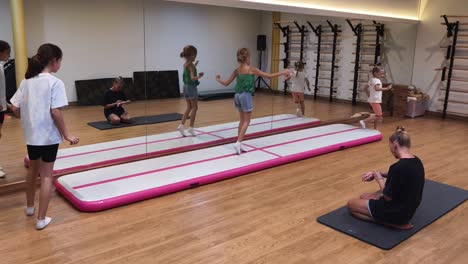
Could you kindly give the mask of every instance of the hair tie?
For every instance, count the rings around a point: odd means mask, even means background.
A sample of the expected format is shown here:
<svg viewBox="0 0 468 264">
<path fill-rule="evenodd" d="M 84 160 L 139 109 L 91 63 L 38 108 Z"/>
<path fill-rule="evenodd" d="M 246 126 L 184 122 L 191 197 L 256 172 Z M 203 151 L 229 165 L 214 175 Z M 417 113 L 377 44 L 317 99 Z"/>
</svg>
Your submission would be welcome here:
<svg viewBox="0 0 468 264">
<path fill-rule="evenodd" d="M 396 130 L 396 132 L 400 132 L 407 133 L 405 127 L 401 126 L 398 126 Z"/>
</svg>

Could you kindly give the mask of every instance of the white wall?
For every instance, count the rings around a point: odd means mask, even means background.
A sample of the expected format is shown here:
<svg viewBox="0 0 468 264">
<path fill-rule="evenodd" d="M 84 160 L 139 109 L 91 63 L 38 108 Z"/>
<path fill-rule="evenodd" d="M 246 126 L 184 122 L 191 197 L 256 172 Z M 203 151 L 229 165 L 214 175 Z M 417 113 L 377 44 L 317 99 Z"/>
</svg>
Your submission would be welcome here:
<svg viewBox="0 0 468 264">
<path fill-rule="evenodd" d="M 65 54 L 62 67 L 57 76 L 65 81 L 69 101 L 76 101 L 75 80 L 114 77 L 119 75 L 131 77 L 133 72 L 144 70 L 146 61 L 146 70 L 180 70 L 180 78 L 183 61 L 178 55 L 186 44 L 193 44 L 199 49 L 199 70 L 205 72 L 206 76 L 201 83 L 200 89 L 217 89 L 222 88 L 215 82 L 215 74 L 219 73 L 226 79 L 237 66 L 236 52 L 239 47 L 248 47 L 253 53 L 253 65 L 257 65 L 256 48 L 256 37 L 259 31 L 261 19 L 259 11 L 176 3 L 154 0 L 137 1 L 127 0 L 98 1 L 84 0 L 80 1 L 64 0 L 36 0 L 25 2 L 25 15 L 28 55 L 33 56 L 40 45 L 47 42 L 59 45 Z M 11 26 L 9 16 L 8 0 L 0 0 L 1 8 L 1 33 L 7 35 L 6 41 L 11 40 Z"/>
<path fill-rule="evenodd" d="M 28 55 L 33 56 L 40 45 L 47 42 L 56 44 L 62 48 L 64 55 L 62 67 L 57 76 L 63 80 L 67 88 L 67 94 L 69 101 L 76 101 L 75 80 L 114 77 L 119 75 L 126 76 L 132 76 L 133 71 L 144 70 L 143 42 L 144 38 L 143 30 L 142 7 L 141 2 L 128 0 L 104 1 L 95 1 L 87 0 L 77 1 L 45 0 L 25 1 L 25 19 L 27 38 Z"/>
<path fill-rule="evenodd" d="M 12 49 L 12 59 L 14 56 L 13 37 L 12 32 L 11 21 L 9 0 L 0 0 L 0 40 L 7 41 L 10 45 Z"/>
<path fill-rule="evenodd" d="M 411 84 L 416 32 L 417 26 L 411 23 L 385 22 L 385 32 L 383 58 L 383 62 L 387 72 L 387 78 L 389 82 L 401 84 Z M 356 37 L 344 19 L 339 18 L 281 13 L 281 19 L 286 21 L 295 20 L 301 25 L 306 25 L 308 20 L 315 26 L 320 24 L 325 25 L 327 19 L 336 24 L 341 25 L 341 44 L 337 51 L 337 62 L 338 70 L 335 74 L 337 81 L 335 82 L 337 89 L 337 98 L 341 99 L 350 100 L 352 96 L 353 76 L 355 56 L 354 54 Z M 311 84 L 314 84 L 316 57 L 316 46 L 312 44 L 317 42 L 317 38 L 308 25 L 307 28 L 310 32 L 307 38 L 307 48 L 305 56 L 306 63 L 306 68 Z M 264 12 L 263 16 L 262 33 L 267 35 L 270 40 L 271 34 L 271 12 Z M 373 61 L 373 56 L 363 56 L 361 61 Z M 325 95 L 329 95 L 329 89 L 321 88 L 321 94 Z M 318 84 L 324 86 L 329 85 L 329 81 L 320 80 Z M 284 58 L 285 54 L 281 45 L 280 57 Z M 330 73 L 322 72 L 321 77 L 328 77 Z M 327 60 L 331 60 L 331 55 L 326 55 L 322 57 Z M 366 41 L 374 41 L 375 38 L 364 37 Z M 328 68 L 330 64 L 322 64 L 321 69 Z M 362 75 L 360 79 L 367 80 L 367 75 Z M 282 80 L 278 88 L 283 89 Z M 329 38 L 321 41 L 330 41 L 333 39 Z M 371 22 L 362 21 L 363 25 Z M 267 44 L 271 46 L 271 39 Z M 328 51 L 325 47 L 321 51 Z M 280 68 L 284 65 L 280 61 Z"/>
<path fill-rule="evenodd" d="M 416 86 L 428 93 L 432 98 L 430 106 L 430 110 L 435 111 L 442 109 L 442 104 L 438 98 L 444 98 L 444 92 L 439 89 L 445 87 L 445 83 L 441 83 L 441 73 L 434 70 L 444 64 L 448 65 L 444 58 L 446 53 L 446 49 L 441 49 L 440 46 L 451 42 L 446 39 L 446 31 L 445 26 L 441 25 L 442 20 L 439 16 L 444 14 L 451 15 L 466 15 L 468 12 L 468 6 L 466 1 L 454 0 L 447 0 L 443 1 L 437 0 L 426 0 L 422 2 L 420 13 L 421 22 L 418 27 L 417 42 L 417 47 L 415 55 L 414 72 L 413 81 Z M 450 104 L 448 110 L 451 111 L 464 113 L 468 114 L 468 104 Z M 459 93 L 450 93 L 450 99 L 468 102 L 468 98 L 467 94 Z M 468 91 L 466 83 L 458 83 L 452 82 L 452 88 L 463 89 Z M 456 71 L 454 76 L 468 80 L 468 74 Z M 468 68 L 468 62 L 456 61 L 456 66 L 461 67 Z M 468 56 L 468 52 L 460 50 L 457 55 L 464 56 Z M 468 38 L 460 39 L 461 43 L 468 44 Z M 468 22 L 468 19 L 464 19 L 463 22 Z M 468 29 L 467 25 L 461 27 Z"/>
<path fill-rule="evenodd" d="M 179 69 L 180 79 L 182 85 L 182 66 L 184 61 L 179 56 L 184 46 L 190 44 L 195 46 L 198 50 L 198 70 L 204 72 L 205 76 L 201 81 L 199 90 L 210 90 L 223 88 L 215 80 L 215 74 L 220 74 L 226 80 L 238 65 L 236 58 L 237 49 L 244 47 L 248 48 L 252 54 L 252 65 L 257 66 L 256 39 L 259 32 L 261 19 L 260 12 L 250 10 L 179 3 L 155 1 L 145 1 L 146 63 L 147 70 L 168 70 Z"/>
</svg>

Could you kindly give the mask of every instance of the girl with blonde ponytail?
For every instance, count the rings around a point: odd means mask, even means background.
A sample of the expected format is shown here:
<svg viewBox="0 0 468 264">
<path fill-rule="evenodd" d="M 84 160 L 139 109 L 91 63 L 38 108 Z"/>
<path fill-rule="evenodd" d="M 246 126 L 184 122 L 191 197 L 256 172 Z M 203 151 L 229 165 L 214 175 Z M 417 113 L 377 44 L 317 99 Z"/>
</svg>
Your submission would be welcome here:
<svg viewBox="0 0 468 264">
<path fill-rule="evenodd" d="M 250 66 L 251 60 L 250 53 L 247 48 L 242 48 L 237 51 L 237 60 L 240 65 L 237 69 L 233 71 L 233 72 L 228 80 L 221 80 L 220 75 L 216 75 L 216 79 L 221 85 L 228 86 L 236 79 L 236 85 L 234 89 L 235 93 L 234 103 L 239 112 L 240 117 L 240 121 L 238 129 L 238 139 L 234 146 L 237 154 L 239 155 L 247 150 L 241 145 L 251 120 L 251 113 L 253 109 L 252 95 L 255 90 L 255 75 L 270 79 L 283 75 L 286 76 L 290 74 L 290 71 L 286 69 L 280 72 L 271 74 L 270 73 L 266 73 L 256 68 Z"/>
<path fill-rule="evenodd" d="M 362 194 L 359 198 L 351 199 L 348 203 L 348 208 L 351 214 L 357 218 L 362 220 L 375 222 L 400 229 L 411 229 L 413 226 L 410 222 L 421 202 L 425 180 L 425 172 L 423 164 L 421 160 L 410 152 L 411 142 L 410 136 L 404 127 L 398 126 L 396 130 L 389 138 L 389 149 L 391 153 L 398 161 L 391 165 L 387 173 L 381 172 L 377 170 L 370 171 L 361 175 L 363 182 L 370 182 L 374 181 L 378 184 L 379 188 L 378 192 Z"/>
</svg>

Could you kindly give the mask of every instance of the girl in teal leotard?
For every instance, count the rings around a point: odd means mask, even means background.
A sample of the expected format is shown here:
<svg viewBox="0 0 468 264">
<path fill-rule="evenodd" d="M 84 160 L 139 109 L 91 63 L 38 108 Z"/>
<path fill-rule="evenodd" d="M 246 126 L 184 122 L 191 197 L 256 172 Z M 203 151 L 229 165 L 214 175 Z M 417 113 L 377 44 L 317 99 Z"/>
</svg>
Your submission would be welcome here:
<svg viewBox="0 0 468 264">
<path fill-rule="evenodd" d="M 228 80 L 221 80 L 220 75 L 216 75 L 216 79 L 221 85 L 228 86 L 236 79 L 235 94 L 234 103 L 240 114 L 240 121 L 238 129 L 238 139 L 234 146 L 237 154 L 241 154 L 241 152 L 247 152 L 243 146 L 242 143 L 251 120 L 251 113 L 253 110 L 252 95 L 255 89 L 255 75 L 270 79 L 283 75 L 286 76 L 290 74 L 290 71 L 286 69 L 277 73 L 269 74 L 271 73 L 266 73 L 256 68 L 250 66 L 251 59 L 250 57 L 250 53 L 247 48 L 242 48 L 237 51 L 237 60 L 240 64 L 238 68 L 233 72 Z"/>
</svg>

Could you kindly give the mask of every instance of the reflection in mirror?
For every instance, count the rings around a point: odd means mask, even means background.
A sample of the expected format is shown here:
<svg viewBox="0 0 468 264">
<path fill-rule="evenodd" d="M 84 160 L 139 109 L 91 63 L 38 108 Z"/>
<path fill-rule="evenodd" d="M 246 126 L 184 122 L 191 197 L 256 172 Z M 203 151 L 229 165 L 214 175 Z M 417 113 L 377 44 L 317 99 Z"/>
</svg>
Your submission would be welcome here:
<svg viewBox="0 0 468 264">
<path fill-rule="evenodd" d="M 145 39 L 146 69 L 155 75 L 154 79 L 147 73 L 148 89 L 148 102 L 148 115 L 163 115 L 174 114 L 175 121 L 164 124 L 156 124 L 148 126 L 148 153 L 156 155 L 208 146 L 223 143 L 234 143 L 238 135 L 240 120 L 245 120 L 244 129 L 251 117 L 251 125 L 246 134 L 269 131 L 272 109 L 272 98 L 268 93 L 254 92 L 257 77 L 255 68 L 259 67 L 257 44 L 261 21 L 261 11 L 172 2 L 147 0 L 145 4 Z M 245 90 L 244 98 L 238 100 L 237 104 L 246 113 L 241 115 L 235 104 L 236 86 L 239 92 Z M 246 51 L 238 57 L 237 52 L 244 47 Z M 236 74 L 242 64 L 242 72 Z M 217 81 L 217 75 L 222 82 Z M 236 149 L 232 146 L 233 154 Z M 240 57 L 242 62 L 237 62 Z"/>
<path fill-rule="evenodd" d="M 32 58 L 41 44 L 49 42 L 58 45 L 63 51 L 62 66 L 55 76 L 64 82 L 66 95 L 70 105 L 62 110 L 69 133 L 80 138 L 80 144 L 71 146 L 65 142 L 61 144 L 54 167 L 54 175 L 61 175 L 75 171 L 98 167 L 121 161 L 121 157 L 106 153 L 111 150 L 123 149 L 122 140 L 133 138 L 144 142 L 146 134 L 145 126 L 132 126 L 134 117 L 145 116 L 145 93 L 143 87 L 136 89 L 133 79 L 133 73 L 144 69 L 143 43 L 143 7 L 141 1 L 119 0 L 110 5 L 104 1 L 59 1 L 46 0 L 26 2 L 24 8 L 25 25 L 24 29 L 27 36 L 27 55 Z M 20 120 L 8 114 L 7 120 L 3 127 L 1 145 L 2 153 L 8 153 L 8 157 L 0 156 L 1 164 L 7 174 L 5 178 L 0 179 L 0 183 L 12 189 L 23 187 L 26 173 L 23 162 L 27 152 L 22 133 L 16 132 L 21 130 Z M 6 72 L 8 87 L 16 93 L 15 66 L 9 63 Z M 3 18 L 10 18 L 8 1 L 1 1 L 1 24 L 11 28 L 10 22 L 4 24 Z M 6 37 L 12 45 L 11 30 L 8 34 L 1 34 L 1 38 Z M 97 158 L 97 153 L 106 154 Z M 15 59 L 14 48 L 11 55 Z M 13 95 L 9 93 L 8 99 Z"/>
<path fill-rule="evenodd" d="M 233 154 L 237 151 L 234 145 L 239 133 L 239 124 L 249 125 L 246 133 L 255 136 L 311 125 L 320 120 L 324 121 L 347 118 L 354 113 L 371 111 L 364 88 L 369 80 L 371 65 L 378 61 L 386 71 L 386 83 L 411 84 L 416 24 L 376 21 L 378 25 L 384 24 L 384 35 L 380 35 L 372 21 L 317 16 L 150 0 L 138 1 L 118 0 L 110 7 L 106 3 L 87 0 L 78 2 L 68 1 L 58 2 L 45 0 L 28 2 L 25 12 L 28 41 L 28 55 L 32 56 L 39 45 L 46 42 L 58 42 L 64 52 L 63 69 L 56 75 L 65 82 L 67 96 L 72 105 L 64 111 L 68 128 L 81 138 L 80 153 L 67 154 L 70 146 L 63 144 L 58 155 L 66 155 L 71 165 L 57 166 L 55 175 L 142 158 L 224 143 L 229 143 Z M 2 147 L 9 155 L 1 161 L 8 175 L 0 180 L 2 185 L 24 180 L 25 170 L 18 161 L 24 159 L 25 149 L 17 150 L 22 135 L 9 133 L 20 127 L 19 119 L 10 118 L 3 128 Z M 97 146 L 102 154 L 108 150 L 115 153 L 101 158 L 84 159 L 84 153 L 95 153 Z M 8 84 L 15 80 L 14 67 L 5 63 L 5 73 Z M 391 97 L 384 92 L 382 106 L 384 114 L 391 111 Z M 363 28 L 359 43 L 354 29 L 360 23 Z M 248 114 L 251 102 L 253 110 L 248 115 L 244 115 L 235 107 L 236 102 Z M 255 88 L 252 98 L 240 96 L 245 89 L 248 94 Z M 196 55 L 183 49 L 189 45 L 196 48 Z M 228 81 L 234 72 L 233 82 L 218 82 L 216 76 L 220 75 L 220 81 Z M 236 53 L 242 48 L 247 48 L 248 55 Z M 6 32 L 6 40 L 12 41 L 11 32 Z M 303 68 L 295 62 L 304 62 Z M 332 29 L 336 26 L 336 38 Z M 1 19 L 8 18 L 2 14 Z"/>
</svg>

